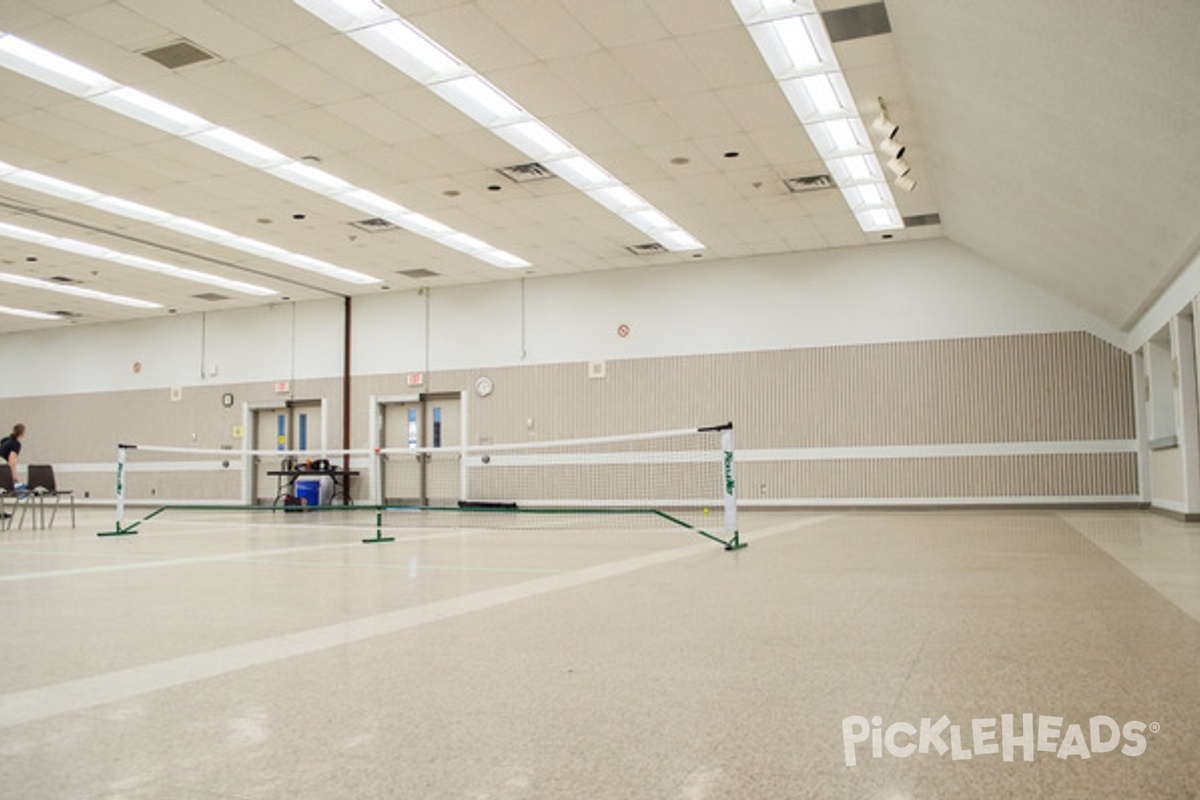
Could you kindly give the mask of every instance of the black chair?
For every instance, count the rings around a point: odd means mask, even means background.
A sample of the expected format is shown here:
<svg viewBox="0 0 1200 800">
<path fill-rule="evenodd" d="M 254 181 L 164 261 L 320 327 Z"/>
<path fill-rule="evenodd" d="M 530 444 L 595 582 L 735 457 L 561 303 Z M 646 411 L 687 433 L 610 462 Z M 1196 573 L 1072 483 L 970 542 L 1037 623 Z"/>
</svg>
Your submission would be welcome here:
<svg viewBox="0 0 1200 800">
<path fill-rule="evenodd" d="M 43 528 L 47 527 L 45 523 L 43 504 L 47 498 L 54 498 L 54 503 L 50 523 L 52 527 L 62 497 L 66 497 L 70 500 L 71 522 L 73 529 L 76 523 L 75 516 L 74 491 L 69 489 L 61 489 L 57 487 L 53 466 L 46 464 L 29 464 L 28 469 L 28 489 L 31 499 L 37 499 Z"/>
<path fill-rule="evenodd" d="M 30 502 L 31 494 L 27 489 L 16 490 L 9 463 L 0 463 L 0 530 L 9 529 L 16 517 L 15 512 L 24 503 Z M 22 509 L 22 522 L 24 514 L 24 509 Z"/>
</svg>

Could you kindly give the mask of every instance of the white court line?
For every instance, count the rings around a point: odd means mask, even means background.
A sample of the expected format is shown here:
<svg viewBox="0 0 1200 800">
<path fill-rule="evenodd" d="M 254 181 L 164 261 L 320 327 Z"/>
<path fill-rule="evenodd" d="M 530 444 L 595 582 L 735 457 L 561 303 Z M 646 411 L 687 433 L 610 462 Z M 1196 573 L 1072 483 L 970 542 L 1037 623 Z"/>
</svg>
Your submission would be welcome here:
<svg viewBox="0 0 1200 800">
<path fill-rule="evenodd" d="M 256 551 L 241 550 L 236 552 L 173 558 L 165 558 L 142 554 L 128 554 L 146 560 L 134 563 L 113 564 L 6 575 L 0 575 L 0 583 L 103 573 L 150 569 L 224 561 L 252 563 L 265 557 L 340 548 L 364 547 L 360 539 L 354 541 Z M 466 529 L 449 532 L 396 538 L 396 543 L 427 541 L 481 533 L 482 529 Z M 101 557 L 107 554 L 91 554 L 74 551 L 67 553 L 51 551 L 31 551 L 46 555 L 72 555 Z"/>
<path fill-rule="evenodd" d="M 74 712 L 293 657 L 300 656 L 533 597 L 575 587 L 705 553 L 713 553 L 715 545 L 709 541 L 669 550 L 643 555 L 413 607 L 355 619 L 336 624 L 260 640 L 0 696 L 0 729 Z M 752 542 L 833 519 L 827 515 L 786 523 L 754 533 Z"/>
</svg>

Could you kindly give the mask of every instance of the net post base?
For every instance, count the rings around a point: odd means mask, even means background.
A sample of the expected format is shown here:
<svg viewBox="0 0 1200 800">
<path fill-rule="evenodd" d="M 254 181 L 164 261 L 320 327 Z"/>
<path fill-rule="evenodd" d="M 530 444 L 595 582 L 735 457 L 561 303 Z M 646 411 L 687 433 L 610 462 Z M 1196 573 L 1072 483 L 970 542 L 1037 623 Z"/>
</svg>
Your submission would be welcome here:
<svg viewBox="0 0 1200 800">
<path fill-rule="evenodd" d="M 395 537 L 382 537 L 382 513 L 383 509 L 380 507 L 376 507 L 376 534 L 375 538 L 369 539 L 363 539 L 362 543 L 376 543 L 395 542 Z"/>
<path fill-rule="evenodd" d="M 122 529 L 118 524 L 113 531 L 101 531 L 96 535 L 100 537 L 114 536 L 137 535 L 137 531 L 131 528 Z"/>
<path fill-rule="evenodd" d="M 748 547 L 748 543 L 741 541 L 739 532 L 735 531 L 732 538 L 726 543 L 724 549 L 727 551 L 734 551 Z"/>
</svg>

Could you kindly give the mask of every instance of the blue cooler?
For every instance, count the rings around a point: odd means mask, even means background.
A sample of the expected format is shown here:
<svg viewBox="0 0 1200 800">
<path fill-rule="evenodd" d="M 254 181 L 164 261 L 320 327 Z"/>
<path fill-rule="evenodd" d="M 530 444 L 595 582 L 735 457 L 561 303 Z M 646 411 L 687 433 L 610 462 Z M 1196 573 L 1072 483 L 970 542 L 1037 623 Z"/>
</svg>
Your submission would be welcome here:
<svg viewBox="0 0 1200 800">
<path fill-rule="evenodd" d="M 295 494 L 307 507 L 326 506 L 330 504 L 332 499 L 332 477 L 325 475 L 306 477 L 298 477 L 295 482 Z"/>
</svg>

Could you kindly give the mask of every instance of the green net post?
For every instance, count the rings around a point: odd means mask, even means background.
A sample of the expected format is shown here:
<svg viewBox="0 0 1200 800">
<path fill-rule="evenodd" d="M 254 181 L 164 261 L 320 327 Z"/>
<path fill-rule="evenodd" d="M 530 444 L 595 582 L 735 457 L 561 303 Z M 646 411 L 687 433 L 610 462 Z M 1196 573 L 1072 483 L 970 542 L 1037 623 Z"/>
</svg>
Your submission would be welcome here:
<svg viewBox="0 0 1200 800">
<path fill-rule="evenodd" d="M 382 537 L 382 516 L 383 506 L 376 506 L 376 537 L 371 539 L 363 539 L 362 543 L 374 543 L 391 542 L 395 541 L 394 537 Z"/>
<path fill-rule="evenodd" d="M 123 529 L 125 498 L 125 483 L 126 449 L 136 449 L 136 445 L 118 444 L 118 458 L 116 474 L 116 521 L 113 530 L 98 532 L 99 536 L 135 535 L 134 525 Z"/>
</svg>

